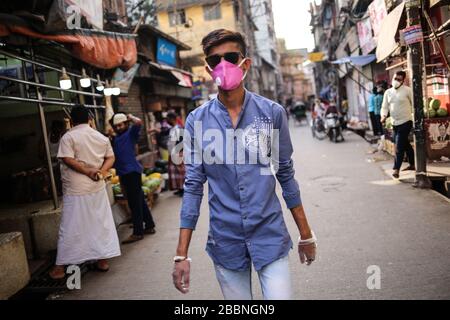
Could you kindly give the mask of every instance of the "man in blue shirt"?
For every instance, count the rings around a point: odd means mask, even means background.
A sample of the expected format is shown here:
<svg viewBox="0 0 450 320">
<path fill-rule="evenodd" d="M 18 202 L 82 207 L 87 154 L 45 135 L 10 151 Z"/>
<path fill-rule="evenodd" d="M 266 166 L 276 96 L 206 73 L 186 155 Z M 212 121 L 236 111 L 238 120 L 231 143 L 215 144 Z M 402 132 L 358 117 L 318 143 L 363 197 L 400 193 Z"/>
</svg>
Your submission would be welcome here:
<svg viewBox="0 0 450 320">
<path fill-rule="evenodd" d="M 242 84 L 251 64 L 244 39 L 240 33 L 219 29 L 208 34 L 202 42 L 207 64 L 206 68 L 219 88 L 218 96 L 190 113 L 186 121 L 184 136 L 184 159 L 186 167 L 186 175 L 181 213 L 180 234 L 174 264 L 173 279 L 175 287 L 182 293 L 188 293 L 190 278 L 190 259 L 188 255 L 189 244 L 198 219 L 203 193 L 203 184 L 208 181 L 208 196 L 210 211 L 210 228 L 206 249 L 213 261 L 218 281 L 225 299 L 252 299 L 251 282 L 251 263 L 259 274 L 264 299 L 290 299 L 290 284 L 288 254 L 293 245 L 284 221 L 281 205 L 275 193 L 276 177 L 283 190 L 283 197 L 294 218 L 299 230 L 298 250 L 301 262 L 310 265 L 315 258 L 316 239 L 308 223 L 302 206 L 299 188 L 295 178 L 291 157 L 293 150 L 290 138 L 286 113 L 281 105 L 246 90 Z"/>
<path fill-rule="evenodd" d="M 140 130 L 142 126 L 142 120 L 130 114 L 126 115 L 123 113 L 115 113 L 111 119 L 110 122 L 116 134 L 113 140 L 113 149 L 116 156 L 116 161 L 114 165 L 128 201 L 128 204 L 132 214 L 133 230 L 133 234 L 121 243 L 126 244 L 142 240 L 145 234 L 155 234 L 155 225 L 144 195 L 141 186 L 142 185 L 141 178 L 143 168 L 137 160 L 135 154 L 135 147 L 139 138 Z M 131 126 L 128 124 L 132 122 Z"/>
<path fill-rule="evenodd" d="M 378 131 L 378 127 L 375 114 L 375 100 L 378 92 L 376 86 L 374 86 L 372 90 L 372 94 L 371 92 L 368 99 L 368 110 L 372 127 L 372 128 L 374 135 L 377 135 Z"/>
</svg>

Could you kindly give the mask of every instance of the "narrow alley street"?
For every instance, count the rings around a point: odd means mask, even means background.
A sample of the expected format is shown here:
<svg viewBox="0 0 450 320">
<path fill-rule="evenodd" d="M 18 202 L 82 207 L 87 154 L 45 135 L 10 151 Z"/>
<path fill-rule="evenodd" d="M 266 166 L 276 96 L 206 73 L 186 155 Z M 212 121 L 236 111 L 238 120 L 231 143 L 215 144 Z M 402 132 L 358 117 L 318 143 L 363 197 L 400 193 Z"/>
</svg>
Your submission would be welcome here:
<svg viewBox="0 0 450 320">
<path fill-rule="evenodd" d="M 450 202 L 433 191 L 414 190 L 409 184 L 394 181 L 382 171 L 382 165 L 388 162 L 369 162 L 367 151 L 370 147 L 364 140 L 352 133 L 345 133 L 345 143 L 334 144 L 328 141 L 313 140 L 308 125 L 297 126 L 291 123 L 291 135 L 295 148 L 294 156 L 296 177 L 300 184 L 304 206 L 312 226 L 318 238 L 318 258 L 310 267 L 300 264 L 295 248 L 290 254 L 290 264 L 293 281 L 294 299 L 450 299 Z M 52 299 L 223 299 L 215 277 L 212 263 L 204 250 L 208 229 L 208 209 L 205 195 L 198 227 L 194 233 L 190 251 L 191 260 L 191 292 L 183 296 L 171 284 L 172 261 L 178 237 L 180 198 L 167 193 L 162 195 L 153 211 L 157 225 L 157 233 L 137 243 L 122 247 L 122 256 L 112 260 L 110 272 L 104 273 L 89 272 L 82 279 L 81 289 L 56 295 Z M 381 269 L 381 288 L 373 290 L 367 288 L 367 268 L 374 265 Z M 285 210 L 285 217 L 293 242 L 298 238 L 298 232 L 289 211 Z M 262 297 L 255 273 L 253 284 L 257 300 Z M 130 231 L 129 225 L 123 225 L 119 231 L 121 237 L 127 237 Z"/>
</svg>

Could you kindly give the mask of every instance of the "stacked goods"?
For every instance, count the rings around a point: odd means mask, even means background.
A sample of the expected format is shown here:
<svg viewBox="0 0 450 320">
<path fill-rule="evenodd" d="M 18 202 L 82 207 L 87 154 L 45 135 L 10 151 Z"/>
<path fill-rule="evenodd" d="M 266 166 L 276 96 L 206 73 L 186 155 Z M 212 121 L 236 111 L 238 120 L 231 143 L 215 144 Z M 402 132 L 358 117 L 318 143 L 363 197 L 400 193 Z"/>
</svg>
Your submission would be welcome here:
<svg viewBox="0 0 450 320">
<path fill-rule="evenodd" d="M 441 105 L 441 101 L 439 99 L 429 98 L 428 99 L 424 99 L 424 105 L 425 103 L 424 112 L 425 116 L 430 118 L 439 117 L 447 117 L 448 115 L 448 111 L 446 107 L 442 107 Z"/>
<path fill-rule="evenodd" d="M 152 173 L 147 175 L 142 173 L 141 183 L 142 181 L 142 189 L 145 195 L 148 195 L 149 193 L 153 193 L 158 190 L 162 182 L 161 173 Z M 124 197 L 121 189 L 120 180 L 116 173 L 114 169 L 111 169 L 112 176 L 110 182 L 112 183 L 112 187 L 115 197 Z"/>
<path fill-rule="evenodd" d="M 143 173 L 143 187 L 142 187 L 145 194 L 156 192 L 160 186 L 162 181 L 160 173 L 153 173 L 147 176 Z"/>
</svg>

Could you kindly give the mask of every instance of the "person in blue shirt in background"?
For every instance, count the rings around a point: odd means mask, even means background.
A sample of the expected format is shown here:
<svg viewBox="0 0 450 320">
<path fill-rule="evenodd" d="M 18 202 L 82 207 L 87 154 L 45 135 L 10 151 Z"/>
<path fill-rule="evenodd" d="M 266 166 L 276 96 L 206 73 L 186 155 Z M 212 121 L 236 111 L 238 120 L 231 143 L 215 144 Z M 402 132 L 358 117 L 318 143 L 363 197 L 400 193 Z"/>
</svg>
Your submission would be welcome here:
<svg viewBox="0 0 450 320">
<path fill-rule="evenodd" d="M 190 285 L 190 260 L 188 250 L 191 238 L 199 217 L 204 185 L 208 181 L 209 190 L 210 226 L 206 249 L 214 264 L 217 279 L 225 299 L 252 300 L 251 275 L 251 263 L 258 274 L 264 299 L 291 299 L 291 286 L 288 254 L 293 244 L 284 221 L 282 208 L 275 191 L 277 179 L 283 189 L 283 197 L 295 220 L 300 236 L 298 240 L 298 254 L 301 262 L 310 265 L 316 258 L 316 238 L 309 225 L 301 201 L 299 187 L 295 179 L 292 158 L 293 148 L 290 137 L 287 116 L 284 108 L 275 102 L 248 91 L 244 87 L 243 80 L 251 65 L 244 38 L 240 33 L 222 29 L 211 32 L 201 41 L 206 58 L 206 69 L 220 89 L 218 96 L 192 111 L 186 120 L 183 151 L 186 169 L 184 192 L 180 216 L 180 232 L 172 276 L 174 285 L 180 292 L 187 293 Z M 259 162 L 241 161 L 239 150 L 246 158 L 260 154 Z M 211 163 L 208 153 L 213 146 L 215 161 Z M 271 164 L 278 167 L 275 174 L 271 170 Z M 264 158 L 269 158 L 272 163 L 262 163 Z M 243 136 L 238 138 L 237 132 L 241 132 Z M 209 135 L 214 134 L 213 143 Z M 220 146 L 226 146 L 226 151 Z"/>
<path fill-rule="evenodd" d="M 373 105 L 374 103 L 374 117 L 375 125 L 374 134 L 375 136 L 379 136 L 383 135 L 383 127 L 381 123 L 381 111 L 384 95 L 384 90 L 381 86 L 377 86 L 377 93 L 374 98 Z"/>
<path fill-rule="evenodd" d="M 368 103 L 368 110 L 372 127 L 372 128 L 374 135 L 376 135 L 378 131 L 378 128 L 375 115 L 375 98 L 377 94 L 377 88 L 375 85 L 372 90 L 372 92 L 369 96 Z"/>
<path fill-rule="evenodd" d="M 113 140 L 112 144 L 116 159 L 114 166 L 116 170 L 128 201 L 128 204 L 132 214 L 133 230 L 133 234 L 123 241 L 122 244 L 126 244 L 138 241 L 143 239 L 145 234 L 155 234 L 155 224 L 141 187 L 142 184 L 141 179 L 143 168 L 136 158 L 135 151 L 135 147 L 138 141 L 140 132 L 142 125 L 142 120 L 130 114 L 117 113 L 113 115 L 110 121 L 116 135 Z"/>
</svg>

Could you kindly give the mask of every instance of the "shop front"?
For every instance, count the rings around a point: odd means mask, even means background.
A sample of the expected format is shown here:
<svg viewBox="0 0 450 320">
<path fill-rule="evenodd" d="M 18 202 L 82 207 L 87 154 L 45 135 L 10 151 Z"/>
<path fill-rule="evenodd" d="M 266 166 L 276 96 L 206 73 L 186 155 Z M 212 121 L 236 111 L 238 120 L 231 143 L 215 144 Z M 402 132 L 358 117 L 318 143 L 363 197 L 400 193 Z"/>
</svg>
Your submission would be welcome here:
<svg viewBox="0 0 450 320">
<path fill-rule="evenodd" d="M 407 52 L 408 46 L 420 42 L 422 49 L 422 60 L 420 67 L 422 72 L 423 102 L 423 124 L 426 147 L 426 156 L 428 160 L 428 168 L 432 167 L 437 161 L 449 167 L 450 149 L 450 99 L 448 79 L 450 69 L 448 59 L 450 52 L 450 43 L 447 36 L 450 16 L 446 7 L 436 2 L 424 1 L 421 13 L 421 24 L 417 25 L 407 26 L 406 7 L 411 4 L 407 1 L 401 3 L 391 11 L 381 25 L 381 31 L 377 49 L 377 58 L 379 62 L 384 61 L 388 72 L 388 78 L 392 79 L 396 71 L 405 71 L 408 75 L 406 84 L 412 87 L 413 85 L 409 80 L 412 75 L 412 64 L 408 59 Z M 385 150 L 392 154 L 395 153 L 392 128 L 388 123 L 385 145 Z M 410 140 L 413 141 L 413 133 Z"/>
<path fill-rule="evenodd" d="M 119 93 L 110 79 L 115 68 L 129 69 L 137 60 L 135 35 L 89 29 L 65 30 L 63 24 L 60 30 L 43 32 L 30 20 L 3 10 L 0 14 L 0 202 L 0 239 L 10 239 L 4 235 L 17 234 L 20 239 L 8 256 L 23 257 L 25 267 L 22 271 L 28 279 L 50 263 L 56 248 L 61 209 L 61 185 L 57 155 L 59 140 L 66 131 L 71 128 L 70 111 L 73 106 L 82 105 L 89 109 L 92 119 L 90 126 L 106 134 L 107 113 L 112 96 Z M 12 292 L 0 292 L 0 299 L 6 297 L 20 286 L 12 287 Z M 0 240 L 1 247 L 9 245 Z M 9 260 L 3 264 L 8 267 Z"/>
</svg>

